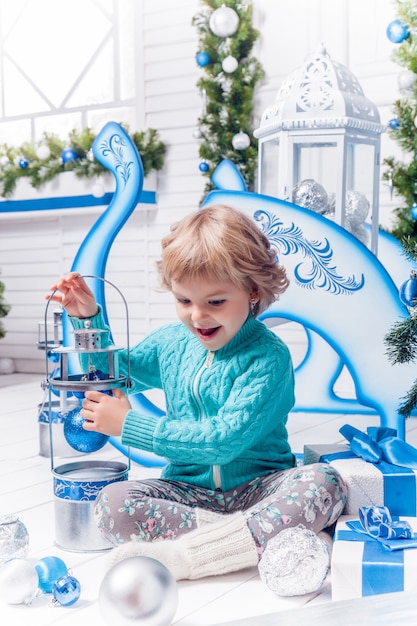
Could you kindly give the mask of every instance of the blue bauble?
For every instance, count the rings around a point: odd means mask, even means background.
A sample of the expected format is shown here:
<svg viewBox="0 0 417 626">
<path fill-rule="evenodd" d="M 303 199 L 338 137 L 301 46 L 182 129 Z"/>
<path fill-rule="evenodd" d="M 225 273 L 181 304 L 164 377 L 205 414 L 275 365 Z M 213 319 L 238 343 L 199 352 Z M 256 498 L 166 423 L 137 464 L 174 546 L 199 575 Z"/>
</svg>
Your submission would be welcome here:
<svg viewBox="0 0 417 626">
<path fill-rule="evenodd" d="M 196 56 L 196 60 L 197 64 L 201 67 L 203 67 L 207 66 L 210 62 L 211 61 L 210 57 L 207 52 L 201 51 L 203 52 L 198 52 Z"/>
<path fill-rule="evenodd" d="M 205 162 L 204 161 L 199 164 L 199 170 L 204 173 L 208 171 L 209 169 L 209 165 Z"/>
<path fill-rule="evenodd" d="M 109 436 L 93 431 L 87 431 L 82 427 L 85 420 L 80 413 L 80 408 L 76 408 L 69 412 L 66 417 L 64 423 L 64 435 L 66 440 L 71 447 L 76 450 L 83 453 L 90 453 L 99 450 L 106 444 L 109 439 Z"/>
<path fill-rule="evenodd" d="M 39 582 L 39 589 L 44 593 L 52 593 L 54 583 L 60 578 L 68 574 L 68 569 L 63 560 L 58 557 L 53 556 L 49 556 L 41 559 L 35 564 L 35 568 L 38 574 Z"/>
<path fill-rule="evenodd" d="M 62 150 L 61 154 L 61 158 L 64 164 L 69 163 L 67 162 L 73 161 L 79 158 L 79 156 L 73 148 L 66 148 Z"/>
<path fill-rule="evenodd" d="M 417 304 L 417 274 L 411 271 L 410 278 L 403 283 L 400 287 L 399 292 L 399 296 L 401 301 L 405 306 L 410 307 L 415 307 Z"/>
<path fill-rule="evenodd" d="M 71 575 L 64 575 L 54 583 L 52 591 L 55 601 L 63 606 L 71 606 L 80 598 L 81 588 L 79 581 Z"/>
<path fill-rule="evenodd" d="M 410 217 L 415 220 L 417 220 L 417 204 L 415 204 L 411 207 L 410 212 Z"/>
<path fill-rule="evenodd" d="M 400 127 L 400 123 L 398 119 L 396 118 L 394 118 L 389 121 L 389 125 L 390 129 L 395 130 L 399 128 Z"/>
<path fill-rule="evenodd" d="M 29 164 L 28 160 L 24 158 L 20 158 L 19 161 L 19 167 L 22 169 L 27 169 L 27 168 Z"/>
<path fill-rule="evenodd" d="M 387 36 L 389 40 L 393 43 L 401 43 L 409 37 L 410 33 L 406 25 L 402 23 L 400 19 L 396 19 L 388 24 L 386 31 Z"/>
</svg>

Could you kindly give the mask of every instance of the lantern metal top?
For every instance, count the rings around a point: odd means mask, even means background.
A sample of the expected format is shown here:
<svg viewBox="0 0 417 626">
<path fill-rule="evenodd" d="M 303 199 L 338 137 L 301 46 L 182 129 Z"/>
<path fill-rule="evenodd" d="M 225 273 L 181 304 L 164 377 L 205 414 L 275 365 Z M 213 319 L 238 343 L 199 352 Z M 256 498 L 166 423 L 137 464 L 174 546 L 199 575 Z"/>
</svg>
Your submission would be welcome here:
<svg viewBox="0 0 417 626">
<path fill-rule="evenodd" d="M 307 57 L 302 65 L 284 80 L 274 102 L 263 113 L 260 126 L 254 133 L 255 137 L 260 138 L 273 132 L 296 129 L 302 130 L 315 129 L 350 128 L 370 134 L 381 134 L 386 128 L 381 124 L 378 109 L 365 95 L 358 81 L 351 71 L 343 65 L 332 60 L 323 44 L 320 44 L 316 52 Z"/>
</svg>

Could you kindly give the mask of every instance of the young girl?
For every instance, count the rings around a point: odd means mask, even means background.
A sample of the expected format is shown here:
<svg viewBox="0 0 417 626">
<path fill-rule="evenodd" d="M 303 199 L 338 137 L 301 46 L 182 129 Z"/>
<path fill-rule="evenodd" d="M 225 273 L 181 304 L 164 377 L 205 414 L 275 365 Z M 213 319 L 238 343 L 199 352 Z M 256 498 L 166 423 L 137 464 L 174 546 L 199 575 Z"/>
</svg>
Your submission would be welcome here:
<svg viewBox="0 0 417 626">
<path fill-rule="evenodd" d="M 134 555 L 150 556 L 167 565 L 177 579 L 193 579 L 232 571 L 256 565 L 268 541 L 283 529 L 300 525 L 317 533 L 335 522 L 345 505 L 345 488 L 338 473 L 328 463 L 297 467 L 287 439 L 286 421 L 294 402 L 294 377 L 290 354 L 284 343 L 256 317 L 287 289 L 288 281 L 284 268 L 276 263 L 268 240 L 251 219 L 233 208 L 218 205 L 198 210 L 177 223 L 162 241 L 162 256 L 157 265 L 162 287 L 173 293 L 179 321 L 155 330 L 129 352 L 133 394 L 153 387 L 165 391 L 167 415 L 157 418 L 132 410 L 128 397 L 118 388 L 110 396 L 96 391 L 86 391 L 82 411 L 84 429 L 121 437 L 122 444 L 154 453 L 168 460 L 160 479 L 117 482 L 105 487 L 96 501 L 95 514 L 100 531 L 117 547 L 112 551 L 111 564 Z M 82 328 L 87 317 L 93 328 L 105 328 L 101 311 L 84 279 L 75 272 L 61 278 L 53 287 L 53 299 L 65 307 L 75 329 Z M 127 353 L 121 351 L 120 370 L 126 374 Z M 94 364 L 100 368 L 100 357 Z"/>
</svg>

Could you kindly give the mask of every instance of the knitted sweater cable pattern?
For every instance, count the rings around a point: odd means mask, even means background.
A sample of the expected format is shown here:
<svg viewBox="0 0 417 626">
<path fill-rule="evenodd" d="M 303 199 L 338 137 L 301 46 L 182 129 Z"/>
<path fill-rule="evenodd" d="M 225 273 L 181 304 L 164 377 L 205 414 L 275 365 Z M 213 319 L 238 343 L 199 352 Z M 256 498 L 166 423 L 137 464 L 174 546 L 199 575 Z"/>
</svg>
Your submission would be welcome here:
<svg viewBox="0 0 417 626">
<path fill-rule="evenodd" d="M 159 417 L 146 415 L 132 409 L 126 414 L 122 434 L 122 443 L 165 457 L 169 461 L 162 473 L 163 477 L 196 485 L 205 488 L 227 491 L 242 483 L 273 470 L 286 469 L 295 465 L 295 460 L 289 446 L 286 425 L 288 414 L 294 403 L 294 374 L 289 350 L 283 342 L 259 320 L 249 317 L 242 328 L 228 344 L 216 352 L 208 352 L 191 332 L 181 323 L 169 324 L 154 331 L 130 350 L 131 394 L 154 388 L 163 389 L 166 400 L 166 415 Z M 127 350 L 121 350 L 119 354 L 120 372 L 127 374 Z M 100 312 L 90 320 L 93 328 L 106 328 Z M 106 357 L 98 352 L 93 361 L 97 368 L 105 367 Z M 85 321 L 70 317 L 74 329 L 82 328 Z M 81 366 L 86 367 L 86 356 L 81 354 Z M 109 345 L 108 335 L 104 340 L 104 346 Z"/>
</svg>

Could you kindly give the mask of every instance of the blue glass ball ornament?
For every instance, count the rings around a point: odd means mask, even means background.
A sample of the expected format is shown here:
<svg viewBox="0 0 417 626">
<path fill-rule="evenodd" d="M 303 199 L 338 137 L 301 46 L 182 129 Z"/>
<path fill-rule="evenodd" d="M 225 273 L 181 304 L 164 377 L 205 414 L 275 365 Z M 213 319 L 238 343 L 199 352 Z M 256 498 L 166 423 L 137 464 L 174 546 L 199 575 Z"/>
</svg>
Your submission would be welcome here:
<svg viewBox="0 0 417 626">
<path fill-rule="evenodd" d="M 196 60 L 197 64 L 201 67 L 205 67 L 210 63 L 211 59 L 208 53 L 203 51 L 201 51 L 196 54 Z"/>
<path fill-rule="evenodd" d="M 410 307 L 415 307 L 417 304 L 417 274 L 414 270 L 410 274 L 410 278 L 403 283 L 400 287 L 399 292 L 399 296 L 401 301 L 405 306 Z"/>
<path fill-rule="evenodd" d="M 66 148 L 62 150 L 61 155 L 62 162 L 65 164 L 71 161 L 73 161 L 79 158 L 79 156 L 73 148 Z"/>
<path fill-rule="evenodd" d="M 22 169 L 27 169 L 27 168 L 29 164 L 28 160 L 25 158 L 20 158 L 19 161 L 19 167 Z"/>
<path fill-rule="evenodd" d="M 207 162 L 204 161 L 199 164 L 199 170 L 203 173 L 207 172 L 209 169 L 209 164 L 208 166 Z"/>
<path fill-rule="evenodd" d="M 411 207 L 410 212 L 410 217 L 415 220 L 417 220 L 417 204 L 415 204 Z"/>
<path fill-rule="evenodd" d="M 64 422 L 64 436 L 68 444 L 74 449 L 83 453 L 90 453 L 99 450 L 106 444 L 109 439 L 109 436 L 93 431 L 87 431 L 82 427 L 85 420 L 80 413 L 80 408 L 77 407 L 68 413 Z"/>
<path fill-rule="evenodd" d="M 389 128 L 393 130 L 395 130 L 399 128 L 400 127 L 400 123 L 398 119 L 396 118 L 394 118 L 389 121 Z"/>
<path fill-rule="evenodd" d="M 52 591 L 55 602 L 63 606 L 70 606 L 77 602 L 80 597 L 81 591 L 81 586 L 79 581 L 71 575 L 64 575 L 54 582 Z"/>
<path fill-rule="evenodd" d="M 397 44 L 401 43 L 409 37 L 410 33 L 406 25 L 402 23 L 400 19 L 396 19 L 389 23 L 387 27 L 386 32 L 388 39 L 393 43 L 397 43 Z"/>
<path fill-rule="evenodd" d="M 60 358 L 60 355 L 56 352 L 49 350 L 47 353 L 48 360 L 52 363 L 56 363 L 59 362 Z"/>
<path fill-rule="evenodd" d="M 52 592 L 55 582 L 62 577 L 68 575 L 68 569 L 63 560 L 58 557 L 53 556 L 49 556 L 40 559 L 35 565 L 39 580 L 39 589 L 44 593 L 48 594 Z"/>
</svg>

